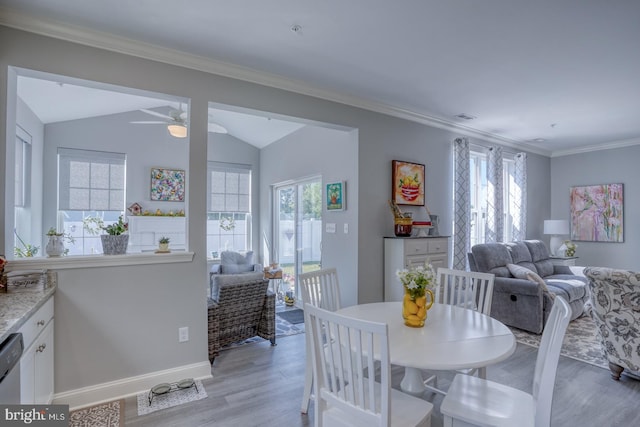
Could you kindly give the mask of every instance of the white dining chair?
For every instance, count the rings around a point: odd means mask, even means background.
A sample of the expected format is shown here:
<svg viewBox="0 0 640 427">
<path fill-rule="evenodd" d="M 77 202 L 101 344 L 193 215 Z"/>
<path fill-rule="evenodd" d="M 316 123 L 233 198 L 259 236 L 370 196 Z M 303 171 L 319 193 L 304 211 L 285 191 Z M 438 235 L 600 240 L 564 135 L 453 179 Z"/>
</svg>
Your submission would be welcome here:
<svg viewBox="0 0 640 427">
<path fill-rule="evenodd" d="M 535 427 L 550 427 L 552 402 L 557 367 L 562 343 L 571 314 L 570 305 L 561 297 L 556 297 L 546 324 L 544 328 L 536 361 L 531 394 L 489 380 L 467 375 L 456 375 L 447 393 L 442 402 L 440 410 L 444 418 L 444 427 L 452 427 L 458 425 L 504 426 Z"/>
<path fill-rule="evenodd" d="M 391 388 L 391 368 L 389 354 L 388 325 L 384 323 L 372 322 L 347 317 L 305 303 L 305 312 L 309 321 L 307 333 L 311 336 L 312 358 L 315 377 L 315 427 L 351 426 L 374 427 L 430 426 L 433 407 L 431 403 Z M 326 346 L 325 341 L 334 341 L 335 345 Z M 376 360 L 379 360 L 379 370 L 376 370 Z M 376 382 L 375 377 L 379 373 L 380 382 Z M 368 375 L 363 375 L 365 369 Z"/>
<path fill-rule="evenodd" d="M 339 282 L 336 268 L 327 268 L 298 275 L 303 304 L 310 304 L 331 311 L 335 311 L 341 309 Z M 313 383 L 313 373 L 311 357 L 311 344 L 309 334 L 306 334 L 306 350 L 307 358 L 306 363 L 305 382 L 301 410 L 303 414 L 307 413 L 311 396 Z M 306 310 L 305 312 L 305 321 L 306 319 Z"/>
<path fill-rule="evenodd" d="M 436 275 L 436 288 L 435 299 L 437 303 L 444 304 L 453 305 L 477 311 L 488 316 L 490 316 L 495 276 L 489 273 L 474 272 L 470 272 L 445 268 L 438 268 Z M 447 392 L 438 388 L 437 381 L 437 375 L 433 374 L 424 381 L 425 388 L 443 395 Z M 486 367 L 475 369 L 467 369 L 455 371 L 462 374 L 473 375 L 477 373 L 480 378 L 486 378 Z"/>
</svg>

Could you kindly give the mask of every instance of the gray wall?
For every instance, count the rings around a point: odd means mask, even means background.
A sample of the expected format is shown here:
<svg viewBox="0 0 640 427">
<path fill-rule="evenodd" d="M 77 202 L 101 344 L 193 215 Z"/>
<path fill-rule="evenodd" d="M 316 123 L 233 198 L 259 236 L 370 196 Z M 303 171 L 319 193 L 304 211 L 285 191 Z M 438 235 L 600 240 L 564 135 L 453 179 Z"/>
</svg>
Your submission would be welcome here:
<svg viewBox="0 0 640 427">
<path fill-rule="evenodd" d="M 185 202 L 150 201 L 150 172 L 152 167 L 164 167 L 174 169 L 188 170 L 188 144 L 186 140 L 173 138 L 168 133 L 165 126 L 157 125 L 137 125 L 128 122 L 142 118 L 138 112 L 130 112 L 49 124 L 45 125 L 44 176 L 44 201 L 43 230 L 56 225 L 57 199 L 57 151 L 59 147 L 113 152 L 126 154 L 127 169 L 126 184 L 127 193 L 125 207 L 137 202 L 146 210 L 154 212 L 159 209 L 165 212 L 172 211 L 176 212 L 185 208 Z"/>
<path fill-rule="evenodd" d="M 344 279 L 345 294 L 356 293 L 358 302 L 362 303 L 381 300 L 383 291 L 383 236 L 392 234 L 393 222 L 387 203 L 391 190 L 390 176 L 391 160 L 396 159 L 425 163 L 427 168 L 426 201 L 432 212 L 442 215 L 442 234 L 451 233 L 451 170 L 450 143 L 458 134 L 364 110 L 285 91 L 40 36 L 0 26 L 0 39 L 13 41 L 3 46 L 3 54 L 0 58 L 0 134 L 9 134 L 7 123 L 12 123 L 13 112 L 7 112 L 8 65 L 190 98 L 189 172 L 187 178 L 190 193 L 187 200 L 189 245 L 195 256 L 193 263 L 117 268 L 79 269 L 60 273 L 56 312 L 63 316 L 56 325 L 56 392 L 87 386 L 207 360 L 205 302 L 206 264 L 205 241 L 206 218 L 205 211 L 208 103 L 212 102 L 259 110 L 357 129 L 358 139 L 357 160 L 347 159 L 357 166 L 357 193 L 349 193 L 345 220 L 351 223 L 352 207 L 357 209 L 356 229 L 351 226 L 347 246 L 336 245 L 332 257 L 358 260 L 342 269 L 352 268 L 357 284 Z M 544 206 L 549 197 L 549 178 L 542 175 L 549 159 L 540 159 L 542 173 L 531 169 L 531 180 L 544 189 L 538 194 L 529 193 L 529 199 Z M 191 342 L 181 344 L 177 343 L 177 328 L 189 325 L 191 332 Z M 549 211 L 529 213 L 529 223 L 542 223 Z M 170 316 L 158 318 L 157 313 L 171 306 Z M 0 162 L 5 164 L 5 150 L 0 149 Z M 0 202 L 5 206 L 4 187 L 0 191 Z M 0 227 L 0 242 L 4 245 L 4 229 Z M 5 211 L 1 209 L 0 220 L 4 225 Z M 340 176 L 326 179 L 349 177 L 340 170 Z"/>
<path fill-rule="evenodd" d="M 618 243 L 576 241 L 578 246 L 576 254 L 579 258 L 577 264 L 588 266 L 602 266 L 640 271 L 638 256 L 640 251 L 639 226 L 635 220 L 634 212 L 640 211 L 640 194 L 637 187 L 640 182 L 640 169 L 637 164 L 640 157 L 640 144 L 629 147 L 597 151 L 553 158 L 551 160 L 551 178 L 553 185 L 551 191 L 551 218 L 570 220 L 570 208 L 569 193 L 571 187 L 576 186 L 618 183 L 624 183 L 624 243 Z"/>
<path fill-rule="evenodd" d="M 356 269 L 359 237 L 358 225 L 358 171 L 357 158 L 358 144 L 356 131 L 349 132 L 308 125 L 261 150 L 262 172 L 260 176 L 261 196 L 261 226 L 263 230 L 270 230 L 273 223 L 273 198 L 272 185 L 316 175 L 322 176 L 323 201 L 322 260 L 322 267 L 333 267 L 337 268 L 341 290 L 342 306 L 349 306 L 357 303 L 358 278 Z M 326 212 L 326 183 L 346 180 L 346 211 Z M 336 233 L 327 233 L 325 226 L 329 223 L 335 224 Z M 344 234 L 344 224 L 348 224 L 348 233 Z M 270 245 L 273 241 L 273 236 L 268 232 Z"/>
</svg>

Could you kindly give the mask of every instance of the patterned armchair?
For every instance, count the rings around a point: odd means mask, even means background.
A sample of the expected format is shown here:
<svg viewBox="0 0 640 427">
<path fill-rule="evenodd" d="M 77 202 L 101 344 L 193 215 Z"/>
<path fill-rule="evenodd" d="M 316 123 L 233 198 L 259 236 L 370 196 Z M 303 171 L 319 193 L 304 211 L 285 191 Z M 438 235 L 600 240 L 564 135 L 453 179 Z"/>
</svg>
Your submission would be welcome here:
<svg viewBox="0 0 640 427">
<path fill-rule="evenodd" d="M 243 274 L 225 275 L 212 286 L 212 294 L 208 301 L 208 343 L 209 359 L 212 364 L 222 347 L 231 343 L 257 336 L 270 340 L 272 346 L 276 345 L 275 308 L 275 294 L 267 290 L 269 281 L 262 278 L 258 279 L 252 279 Z"/>
<path fill-rule="evenodd" d="M 636 376 L 640 370 L 640 273 L 629 271 L 606 268 L 587 267 L 584 271 L 585 276 L 589 279 L 589 286 L 591 293 L 591 302 L 588 310 L 598 329 L 598 334 L 614 380 L 619 380 L 621 374 L 625 368 Z"/>
</svg>

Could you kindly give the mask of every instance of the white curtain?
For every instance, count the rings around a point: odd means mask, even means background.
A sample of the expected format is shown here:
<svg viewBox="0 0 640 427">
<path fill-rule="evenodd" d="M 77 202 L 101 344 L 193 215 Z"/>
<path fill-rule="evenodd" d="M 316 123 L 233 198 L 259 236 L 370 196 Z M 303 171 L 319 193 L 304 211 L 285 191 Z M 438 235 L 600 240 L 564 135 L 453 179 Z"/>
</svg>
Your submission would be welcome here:
<svg viewBox="0 0 640 427">
<path fill-rule="evenodd" d="M 515 163 L 514 180 L 515 185 L 511 186 L 510 193 L 510 199 L 512 203 L 512 240 L 519 241 L 526 239 L 526 223 L 527 201 L 527 153 L 517 153 L 514 158 Z"/>
<path fill-rule="evenodd" d="M 503 196 L 503 156 L 501 147 L 490 147 L 487 158 L 487 206 L 486 227 L 485 242 L 499 242 L 503 241 L 504 221 Z"/>
<path fill-rule="evenodd" d="M 460 270 L 467 270 L 467 254 L 470 250 L 470 160 L 469 155 L 470 151 L 468 139 L 464 138 L 458 138 L 453 141 L 454 155 L 454 214 L 453 259 L 452 268 Z"/>
</svg>

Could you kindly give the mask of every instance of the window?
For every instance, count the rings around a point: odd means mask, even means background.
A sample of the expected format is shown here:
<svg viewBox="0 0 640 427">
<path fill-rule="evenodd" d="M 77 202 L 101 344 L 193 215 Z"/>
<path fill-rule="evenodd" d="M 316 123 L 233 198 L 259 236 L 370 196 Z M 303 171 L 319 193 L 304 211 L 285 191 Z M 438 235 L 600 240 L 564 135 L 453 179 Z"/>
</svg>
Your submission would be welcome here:
<svg viewBox="0 0 640 427">
<path fill-rule="evenodd" d="M 211 257 L 218 258 L 221 251 L 227 250 L 240 251 L 246 251 L 251 250 L 251 166 L 216 162 L 215 162 L 208 162 L 207 235 L 207 251 Z"/>
<path fill-rule="evenodd" d="M 487 157 L 485 153 L 477 151 L 470 151 L 470 202 L 471 206 L 470 213 L 471 217 L 470 226 L 470 246 L 485 242 L 485 237 L 487 210 Z M 512 235 L 514 215 L 519 203 L 516 199 L 515 168 L 515 161 L 511 158 L 503 158 L 503 189 L 504 211 L 504 233 L 502 241 L 507 242 L 512 240 Z"/>
<path fill-rule="evenodd" d="M 15 158 L 14 203 L 14 225 L 15 229 L 14 238 L 14 247 L 21 247 L 22 245 L 18 236 L 31 240 L 31 222 L 32 216 L 30 200 L 31 174 L 31 144 L 32 136 L 17 125 L 16 129 L 15 152 Z"/>
<path fill-rule="evenodd" d="M 77 255 L 101 253 L 102 249 L 99 235 L 91 232 L 96 227 L 84 227 L 93 218 L 99 218 L 106 225 L 116 222 L 119 216 L 124 214 L 125 198 L 126 154 L 63 148 L 58 148 L 58 229 L 63 230 L 74 238 L 74 242 L 66 245 L 69 255 Z"/>
</svg>

